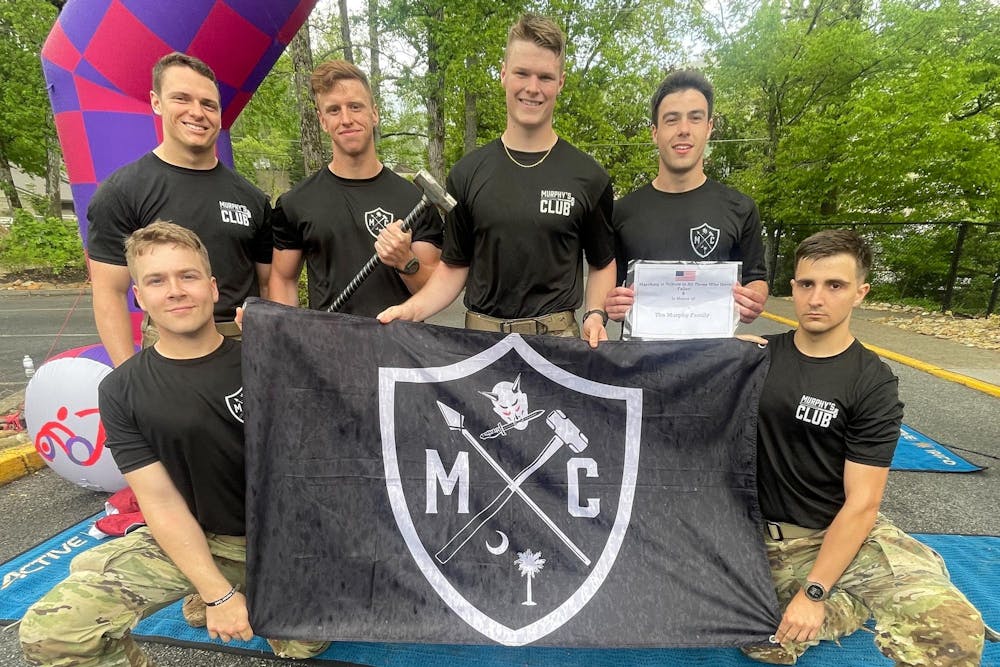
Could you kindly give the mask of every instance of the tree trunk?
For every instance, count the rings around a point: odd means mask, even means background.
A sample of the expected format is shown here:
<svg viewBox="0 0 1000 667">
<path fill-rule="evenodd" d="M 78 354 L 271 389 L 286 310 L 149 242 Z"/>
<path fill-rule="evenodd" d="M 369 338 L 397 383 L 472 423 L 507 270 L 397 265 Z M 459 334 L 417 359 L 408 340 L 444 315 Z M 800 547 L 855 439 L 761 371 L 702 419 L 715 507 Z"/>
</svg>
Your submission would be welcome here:
<svg viewBox="0 0 1000 667">
<path fill-rule="evenodd" d="M 463 154 L 467 154 L 476 148 L 477 144 L 478 116 L 478 96 L 474 91 L 467 87 L 464 93 L 464 122 L 463 145 Z M 466 65 L 467 71 L 474 71 L 478 66 L 478 59 L 474 56 L 469 56 L 466 60 Z"/>
<path fill-rule="evenodd" d="M 373 99 L 377 108 L 381 112 L 382 106 L 381 91 L 381 74 L 379 52 L 379 35 L 376 20 L 378 9 L 377 0 L 368 0 L 369 65 L 369 77 L 372 90 Z M 381 126 L 375 126 L 374 137 L 377 145 L 381 134 Z"/>
<path fill-rule="evenodd" d="M 313 62 L 308 22 L 300 28 L 290 44 L 290 51 L 294 69 L 294 82 L 300 117 L 300 129 L 304 168 L 307 175 L 314 173 L 324 166 L 326 162 L 324 146 L 312 96 L 309 81 L 313 68 Z"/>
<path fill-rule="evenodd" d="M 7 199 L 10 206 L 11 210 L 23 208 L 14 183 L 9 163 L 0 145 L 0 187 Z"/>
<path fill-rule="evenodd" d="M 339 0 L 340 28 L 344 52 L 344 59 L 350 63 L 354 63 L 353 48 L 351 39 L 350 28 L 349 15 L 348 11 L 347 0 Z"/>
<path fill-rule="evenodd" d="M 47 150 L 46 191 L 47 209 L 46 216 L 59 219 L 62 217 L 61 180 L 61 167 L 62 163 L 61 154 L 54 140 Z"/>
<path fill-rule="evenodd" d="M 428 133 L 428 169 L 439 182 L 444 183 L 444 144 L 445 140 L 444 103 L 444 78 L 439 61 L 439 46 L 434 28 L 443 22 L 444 13 L 442 8 L 438 8 L 431 16 L 427 32 L 427 79 L 428 86 L 427 97 Z"/>
</svg>

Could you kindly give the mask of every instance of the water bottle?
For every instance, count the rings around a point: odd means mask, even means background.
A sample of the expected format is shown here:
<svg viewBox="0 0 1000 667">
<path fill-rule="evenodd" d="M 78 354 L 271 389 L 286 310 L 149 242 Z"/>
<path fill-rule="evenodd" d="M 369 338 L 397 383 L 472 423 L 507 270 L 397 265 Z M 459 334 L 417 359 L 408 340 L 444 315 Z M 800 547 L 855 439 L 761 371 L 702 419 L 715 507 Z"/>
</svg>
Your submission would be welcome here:
<svg viewBox="0 0 1000 667">
<path fill-rule="evenodd" d="M 30 378 L 34 375 L 35 371 L 33 361 L 29 355 L 25 355 L 22 362 L 26 378 Z"/>
</svg>

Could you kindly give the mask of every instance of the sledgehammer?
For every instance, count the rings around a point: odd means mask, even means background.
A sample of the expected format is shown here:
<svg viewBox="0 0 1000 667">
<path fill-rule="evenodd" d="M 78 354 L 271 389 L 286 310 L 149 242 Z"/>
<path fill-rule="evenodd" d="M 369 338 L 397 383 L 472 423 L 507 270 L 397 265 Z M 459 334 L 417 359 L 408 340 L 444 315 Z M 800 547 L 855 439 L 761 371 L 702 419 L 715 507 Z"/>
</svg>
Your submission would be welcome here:
<svg viewBox="0 0 1000 667">
<path fill-rule="evenodd" d="M 588 437 L 559 409 L 550 412 L 545 422 L 554 430 L 554 435 L 532 463 L 517 474 L 500 494 L 485 508 L 478 513 L 434 555 L 441 564 L 446 563 L 474 536 L 476 532 L 499 512 L 520 488 L 521 484 L 540 468 L 564 445 L 576 453 L 582 452 L 588 445 Z M 590 561 L 583 553 L 562 531 L 546 522 L 549 527 L 555 529 L 556 534 L 584 564 L 589 566 Z"/>
<path fill-rule="evenodd" d="M 432 176 L 429 172 L 421 169 L 412 181 L 420 188 L 423 194 L 421 199 L 404 220 L 402 226 L 402 231 L 409 231 L 416 220 L 432 205 L 438 206 L 445 214 L 453 209 L 457 203 Z M 326 312 L 338 312 L 381 262 L 376 252 L 368 261 L 338 296 Z"/>
</svg>

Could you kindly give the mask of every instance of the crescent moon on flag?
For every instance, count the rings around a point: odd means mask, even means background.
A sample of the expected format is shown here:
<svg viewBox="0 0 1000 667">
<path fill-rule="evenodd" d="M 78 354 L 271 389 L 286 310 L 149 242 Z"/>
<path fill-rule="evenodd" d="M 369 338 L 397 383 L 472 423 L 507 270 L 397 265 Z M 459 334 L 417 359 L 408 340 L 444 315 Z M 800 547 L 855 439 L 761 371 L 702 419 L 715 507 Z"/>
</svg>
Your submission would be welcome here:
<svg viewBox="0 0 1000 667">
<path fill-rule="evenodd" d="M 509 543 L 508 536 L 504 533 L 498 530 L 494 532 L 501 536 L 501 541 L 496 547 L 489 544 L 488 540 L 484 541 L 489 552 L 495 555 L 500 555 L 504 553 L 508 550 Z"/>
</svg>

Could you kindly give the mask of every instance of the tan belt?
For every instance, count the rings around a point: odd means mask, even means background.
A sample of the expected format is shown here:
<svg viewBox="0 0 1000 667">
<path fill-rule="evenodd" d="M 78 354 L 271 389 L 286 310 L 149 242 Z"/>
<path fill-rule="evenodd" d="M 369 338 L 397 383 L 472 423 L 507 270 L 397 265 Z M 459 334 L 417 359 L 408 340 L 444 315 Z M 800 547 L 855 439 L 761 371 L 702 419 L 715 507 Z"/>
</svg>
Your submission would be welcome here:
<svg viewBox="0 0 1000 667">
<path fill-rule="evenodd" d="M 148 314 L 144 313 L 141 327 L 142 337 L 142 348 L 144 349 L 153 345 L 159 340 L 159 332 L 154 322 L 149 318 Z M 215 326 L 218 332 L 225 337 L 230 339 L 241 340 L 242 331 L 234 321 L 225 321 L 223 322 L 215 322 Z"/>
<path fill-rule="evenodd" d="M 509 319 L 496 318 L 467 310 L 465 318 L 465 327 L 471 330 L 538 335 L 563 331 L 575 325 L 575 317 L 573 311 L 563 311 L 538 317 Z"/>
<path fill-rule="evenodd" d="M 241 339 L 242 331 L 236 323 L 235 321 L 228 321 L 220 322 L 216 321 L 215 324 L 217 331 L 226 338 Z"/>
<path fill-rule="evenodd" d="M 764 521 L 764 531 L 767 536 L 774 540 L 779 541 L 798 538 L 811 537 L 825 529 L 819 529 L 807 528 L 793 524 L 781 522 Z"/>
</svg>

